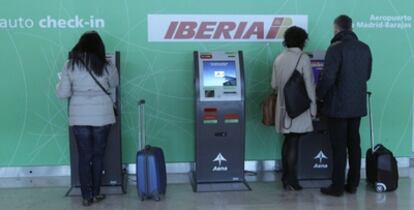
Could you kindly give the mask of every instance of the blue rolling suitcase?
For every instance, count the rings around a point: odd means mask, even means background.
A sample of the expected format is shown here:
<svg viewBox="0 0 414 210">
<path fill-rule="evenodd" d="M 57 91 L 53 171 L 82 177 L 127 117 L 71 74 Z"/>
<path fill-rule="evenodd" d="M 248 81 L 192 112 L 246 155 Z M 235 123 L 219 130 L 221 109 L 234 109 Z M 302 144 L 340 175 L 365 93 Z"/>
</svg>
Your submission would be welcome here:
<svg viewBox="0 0 414 210">
<path fill-rule="evenodd" d="M 137 152 L 136 161 L 136 171 L 137 189 L 138 195 L 142 201 L 147 198 L 152 199 L 158 201 L 161 199 L 161 195 L 165 195 L 166 191 L 166 169 L 164 155 L 162 149 L 157 147 L 152 147 L 146 144 L 145 148 Z M 139 103 L 140 111 L 140 115 L 139 119 L 140 123 L 140 148 L 142 148 L 145 143 L 145 130 L 144 109 L 145 101 L 141 100 Z"/>
</svg>

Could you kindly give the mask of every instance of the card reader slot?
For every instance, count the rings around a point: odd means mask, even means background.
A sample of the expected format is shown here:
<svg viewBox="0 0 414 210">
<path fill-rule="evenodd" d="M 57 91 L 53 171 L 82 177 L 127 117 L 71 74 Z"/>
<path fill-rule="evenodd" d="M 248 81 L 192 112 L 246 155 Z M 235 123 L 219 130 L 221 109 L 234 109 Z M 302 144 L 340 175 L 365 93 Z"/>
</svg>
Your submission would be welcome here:
<svg viewBox="0 0 414 210">
<path fill-rule="evenodd" d="M 227 136 L 227 132 L 215 132 L 214 135 L 216 137 L 226 137 Z"/>
<path fill-rule="evenodd" d="M 235 91 L 226 91 L 222 93 L 226 94 L 237 94 L 237 92 Z"/>
</svg>

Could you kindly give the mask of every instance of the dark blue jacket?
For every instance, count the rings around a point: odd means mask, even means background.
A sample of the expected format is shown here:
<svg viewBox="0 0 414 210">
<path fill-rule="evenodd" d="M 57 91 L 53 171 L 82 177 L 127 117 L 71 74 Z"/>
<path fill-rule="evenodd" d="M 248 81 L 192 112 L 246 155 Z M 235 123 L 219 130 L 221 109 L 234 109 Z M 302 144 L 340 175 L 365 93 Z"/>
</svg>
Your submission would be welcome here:
<svg viewBox="0 0 414 210">
<path fill-rule="evenodd" d="M 358 40 L 356 34 L 351 31 L 344 31 L 335 35 L 331 42 L 331 44 L 327 51 L 323 70 L 317 86 L 317 99 L 323 102 L 321 113 L 327 117 L 340 118 L 352 118 L 365 116 L 367 113 L 366 100 L 367 82 L 370 78 L 372 69 L 372 57 L 370 49 L 366 44 Z"/>
</svg>

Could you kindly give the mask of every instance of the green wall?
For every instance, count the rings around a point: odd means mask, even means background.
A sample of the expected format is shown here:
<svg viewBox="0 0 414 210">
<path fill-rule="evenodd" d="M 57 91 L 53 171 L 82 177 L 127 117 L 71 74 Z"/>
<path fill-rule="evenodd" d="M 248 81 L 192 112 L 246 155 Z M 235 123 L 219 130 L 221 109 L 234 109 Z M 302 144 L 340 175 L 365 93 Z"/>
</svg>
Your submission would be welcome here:
<svg viewBox="0 0 414 210">
<path fill-rule="evenodd" d="M 98 29 L 104 39 L 108 51 L 121 50 L 122 67 L 123 145 L 123 162 L 134 162 L 137 145 L 137 101 L 142 98 L 147 99 L 147 134 L 149 143 L 163 148 L 169 162 L 192 161 L 194 157 L 193 88 L 192 51 L 197 50 L 243 50 L 245 56 L 247 96 L 247 107 L 246 158 L 250 160 L 279 158 L 281 140 L 272 127 L 264 127 L 261 123 L 260 103 L 270 91 L 269 83 L 273 58 L 282 51 L 281 43 L 147 43 L 147 14 L 247 14 L 308 15 L 310 39 L 306 50 L 326 49 L 332 36 L 332 21 L 338 14 L 345 13 L 353 17 L 355 21 L 369 21 L 371 15 L 395 16 L 413 14 L 414 4 L 412 0 L 316 0 L 310 1 L 288 0 L 268 0 L 252 1 L 244 0 L 210 1 L 188 0 L 136 0 L 112 1 L 56 0 L 29 1 L 18 0 L 3 2 L 0 8 L 0 62 L 1 66 L 0 91 L 0 166 L 55 165 L 69 164 L 66 103 L 55 96 L 56 75 L 63 65 L 68 52 L 83 32 L 90 28 L 62 29 L 40 28 L 36 21 L 48 16 L 56 18 L 71 18 L 77 15 L 83 18 L 103 18 L 106 26 Z M 360 38 L 371 46 L 374 58 L 373 76 L 368 85 L 373 92 L 375 132 L 377 139 L 394 151 L 397 156 L 411 156 L 411 149 L 414 53 L 414 30 L 410 27 L 401 29 L 384 28 L 380 29 L 354 28 Z M 20 17 L 34 19 L 33 28 L 5 28 L 2 19 L 15 19 Z M 363 120 L 361 130 L 364 151 L 368 145 L 367 121 Z M 412 19 L 405 22 L 413 25 Z"/>
</svg>

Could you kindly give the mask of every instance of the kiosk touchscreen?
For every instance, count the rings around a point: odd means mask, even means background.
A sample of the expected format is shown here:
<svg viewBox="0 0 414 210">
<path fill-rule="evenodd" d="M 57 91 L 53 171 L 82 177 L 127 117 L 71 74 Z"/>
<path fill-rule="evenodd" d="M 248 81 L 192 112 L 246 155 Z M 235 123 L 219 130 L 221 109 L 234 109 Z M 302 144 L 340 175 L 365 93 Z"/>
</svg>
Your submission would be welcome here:
<svg viewBox="0 0 414 210">
<path fill-rule="evenodd" d="M 126 184 L 125 173 L 122 166 L 121 139 L 121 113 L 119 88 L 108 90 L 111 93 L 112 99 L 116 104 L 118 112 L 118 116 L 116 116 L 116 123 L 112 125 L 110 133 L 108 137 L 104 161 L 104 167 L 101 185 L 101 191 L 106 194 L 121 193 L 126 193 Z M 75 137 L 70 128 L 69 129 L 69 134 L 71 169 L 71 187 L 67 193 L 67 195 L 80 195 L 80 184 L 78 166 L 78 154 Z M 119 76 L 120 74 L 120 52 L 117 52 L 107 55 L 107 60 L 112 63 L 117 67 Z"/>
<path fill-rule="evenodd" d="M 326 52 L 324 51 L 316 51 L 312 53 L 310 57 L 311 57 L 311 66 L 313 71 L 314 79 L 315 83 L 317 84 L 320 78 L 321 73 L 323 69 L 325 57 Z"/>
<path fill-rule="evenodd" d="M 220 100 L 222 101 L 241 100 L 241 90 L 240 83 L 238 86 L 238 82 L 240 79 L 240 74 L 236 74 L 238 73 L 236 69 L 241 67 L 233 60 L 221 61 L 207 60 L 203 60 L 201 66 L 204 72 L 201 72 L 202 87 L 201 100 L 204 101 L 215 101 Z"/>
<path fill-rule="evenodd" d="M 195 130 L 196 144 L 195 165 L 193 175 L 193 188 L 195 192 L 209 191 L 250 190 L 244 178 L 245 129 L 245 101 L 244 97 L 245 93 L 244 82 L 243 60 L 242 51 L 238 52 L 194 52 L 196 101 L 195 102 L 195 116 L 196 126 Z"/>
</svg>

